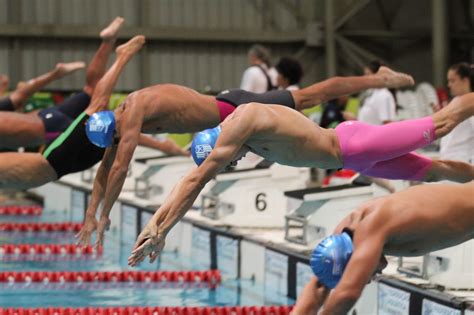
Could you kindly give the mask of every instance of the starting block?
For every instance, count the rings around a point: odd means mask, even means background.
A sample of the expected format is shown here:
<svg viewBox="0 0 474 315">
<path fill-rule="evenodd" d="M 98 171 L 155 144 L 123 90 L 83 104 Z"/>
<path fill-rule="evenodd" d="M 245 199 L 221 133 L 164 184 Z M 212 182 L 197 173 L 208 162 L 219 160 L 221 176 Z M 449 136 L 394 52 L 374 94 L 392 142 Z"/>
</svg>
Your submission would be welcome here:
<svg viewBox="0 0 474 315">
<path fill-rule="evenodd" d="M 286 199 L 283 194 L 285 190 L 303 188 L 311 176 L 309 168 L 298 168 L 285 166 L 267 161 L 252 154 L 248 154 L 246 158 L 239 163 L 239 167 L 231 171 L 219 174 L 209 188 L 208 192 L 201 195 L 201 216 L 217 220 L 221 223 L 239 227 L 283 227 L 286 210 Z"/>
<path fill-rule="evenodd" d="M 288 207 L 293 210 L 285 216 L 285 240 L 295 243 L 304 245 L 313 246 L 321 239 L 331 234 L 336 225 L 359 205 L 368 200 L 373 198 L 375 193 L 373 185 L 363 183 L 359 184 L 355 181 L 351 184 L 319 188 L 315 188 L 284 192 L 288 199 Z"/>
</svg>

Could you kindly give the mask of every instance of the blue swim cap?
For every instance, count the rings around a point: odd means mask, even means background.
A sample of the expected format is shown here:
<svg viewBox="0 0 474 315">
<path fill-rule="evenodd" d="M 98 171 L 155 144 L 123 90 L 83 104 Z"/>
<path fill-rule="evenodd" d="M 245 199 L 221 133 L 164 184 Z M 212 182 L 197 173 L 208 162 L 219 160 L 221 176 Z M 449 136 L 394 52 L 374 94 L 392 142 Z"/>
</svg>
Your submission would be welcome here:
<svg viewBox="0 0 474 315">
<path fill-rule="evenodd" d="M 318 281 L 327 287 L 332 289 L 336 287 L 342 276 L 346 266 L 353 252 L 353 246 L 351 237 L 345 232 L 344 233 L 327 237 L 319 243 L 319 245 L 314 250 L 310 262 L 311 267 L 315 275 L 318 277 Z"/>
<path fill-rule="evenodd" d="M 219 136 L 221 131 L 221 126 L 214 127 L 216 128 L 207 129 L 196 134 L 193 139 L 191 147 L 191 153 L 193 158 L 195 162 L 199 167 L 203 162 L 212 151 Z"/>
<path fill-rule="evenodd" d="M 113 141 L 113 137 L 115 129 L 115 119 L 114 112 L 110 111 L 100 111 L 102 112 L 95 113 L 89 118 L 86 124 L 86 132 L 87 136 L 91 143 L 99 147 L 103 148 L 111 146 Z"/>
</svg>

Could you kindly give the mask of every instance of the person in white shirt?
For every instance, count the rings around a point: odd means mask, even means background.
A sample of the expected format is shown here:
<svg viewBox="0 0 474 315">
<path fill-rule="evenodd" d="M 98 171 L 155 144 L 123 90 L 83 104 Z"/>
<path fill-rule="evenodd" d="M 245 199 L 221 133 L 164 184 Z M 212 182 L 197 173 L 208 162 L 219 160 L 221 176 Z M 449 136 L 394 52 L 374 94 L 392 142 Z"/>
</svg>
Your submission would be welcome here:
<svg viewBox="0 0 474 315">
<path fill-rule="evenodd" d="M 253 45 L 249 50 L 248 54 L 249 62 L 251 66 L 245 70 L 242 79 L 240 88 L 246 91 L 257 93 L 263 93 L 273 89 L 276 85 L 277 71 L 271 67 L 270 58 L 270 53 L 268 49 L 261 45 Z"/>
<path fill-rule="evenodd" d="M 396 104 L 395 99 L 390 91 L 384 87 L 380 89 L 371 89 L 365 92 L 363 100 L 361 102 L 361 107 L 358 114 L 358 120 L 365 123 L 373 125 L 382 125 L 394 121 L 396 116 Z M 382 64 L 378 61 L 371 61 L 364 69 L 364 73 L 368 75 L 376 73 Z"/>
<path fill-rule="evenodd" d="M 299 84 L 303 75 L 303 71 L 301 65 L 299 61 L 293 58 L 289 57 L 282 57 L 276 65 L 275 68 L 278 74 L 277 79 L 277 85 L 278 89 L 285 89 L 291 91 L 300 89 Z"/>
<path fill-rule="evenodd" d="M 445 158 L 453 160 L 463 161 L 469 163 L 474 163 L 474 117 L 471 117 L 459 125 L 441 140 L 440 145 L 440 158 Z M 459 63 L 451 66 L 448 71 L 447 75 L 448 85 L 450 93 L 453 97 L 458 97 L 474 91 L 474 66 L 467 63 Z"/>
</svg>

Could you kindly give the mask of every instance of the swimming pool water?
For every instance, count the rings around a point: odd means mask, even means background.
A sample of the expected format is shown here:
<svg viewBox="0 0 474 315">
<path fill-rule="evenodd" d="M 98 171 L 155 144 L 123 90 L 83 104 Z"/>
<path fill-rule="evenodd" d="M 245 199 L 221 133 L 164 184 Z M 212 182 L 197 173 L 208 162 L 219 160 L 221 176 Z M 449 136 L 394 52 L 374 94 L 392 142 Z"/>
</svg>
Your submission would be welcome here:
<svg viewBox="0 0 474 315">
<path fill-rule="evenodd" d="M 4 283 L 0 284 L 0 307 L 62 307 L 107 306 L 222 306 L 245 305 L 285 305 L 294 304 L 294 300 L 275 292 L 270 292 L 261 284 L 248 280 L 227 279 L 223 274 L 223 281 L 215 288 L 210 288 L 205 284 L 195 283 L 191 284 L 169 283 L 53 283 L 46 284 L 40 283 L 16 283 L 12 284 Z M 42 256 L 42 261 L 28 259 L 22 261 L 18 256 L 11 260 L 12 256 L 5 256 L 0 259 L 0 271 L 85 271 L 154 270 L 203 270 L 207 269 L 198 259 L 182 256 L 175 252 L 164 252 L 156 264 L 143 263 L 139 268 L 132 268 L 127 265 L 127 259 L 133 245 L 133 240 L 121 240 L 120 233 L 109 231 L 106 235 L 106 241 L 103 255 L 95 258 L 83 257 L 77 260 L 51 256 Z M 49 233 L 43 232 L 38 233 L 0 232 L 0 244 L 13 243 L 17 244 L 24 243 L 32 244 L 47 243 L 75 243 L 74 233 L 62 232 Z M 3 222 L 56 222 L 67 221 L 67 216 L 56 213 L 45 212 L 42 216 L 34 217 L 0 217 Z"/>
<path fill-rule="evenodd" d="M 65 306 L 69 307 L 98 306 L 194 306 L 221 305 L 286 305 L 293 302 L 284 297 L 266 292 L 263 294 L 261 287 L 254 284 L 250 281 L 226 280 L 215 289 L 179 285 L 168 287 L 162 285 L 122 284 L 111 287 L 102 284 L 90 285 L 67 284 L 54 286 L 40 284 L 27 286 L 23 284 L 7 285 L 1 286 L 0 301 L 0 307 L 44 307 L 49 306 L 54 307 Z"/>
</svg>

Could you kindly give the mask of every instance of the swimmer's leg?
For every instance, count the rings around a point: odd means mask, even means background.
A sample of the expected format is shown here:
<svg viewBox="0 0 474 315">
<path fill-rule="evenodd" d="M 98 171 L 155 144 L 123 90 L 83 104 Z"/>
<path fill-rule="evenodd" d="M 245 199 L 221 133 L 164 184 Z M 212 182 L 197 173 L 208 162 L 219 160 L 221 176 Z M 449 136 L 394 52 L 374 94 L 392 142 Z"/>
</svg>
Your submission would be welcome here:
<svg viewBox="0 0 474 315">
<path fill-rule="evenodd" d="M 48 84 L 54 81 L 85 67 L 85 64 L 82 62 L 73 62 L 69 63 L 58 63 L 55 68 L 51 71 L 36 78 L 32 79 L 28 81 L 19 83 L 15 91 L 14 91 L 8 96 L 13 104 L 16 110 L 20 109 L 33 94 Z"/>
<path fill-rule="evenodd" d="M 101 44 L 90 62 L 87 68 L 86 73 L 86 84 L 82 90 L 90 96 L 92 96 L 95 87 L 104 74 L 106 70 L 108 59 L 113 51 L 116 40 L 117 35 L 120 28 L 124 21 L 123 17 L 117 17 L 104 29 L 101 31 L 100 36 L 102 40 Z"/>
<path fill-rule="evenodd" d="M 98 111 L 105 110 L 108 108 L 108 103 L 114 87 L 125 66 L 137 52 L 141 49 L 145 42 L 145 37 L 140 35 L 134 37 L 126 43 L 116 48 L 116 60 L 110 68 L 97 84 L 93 93 L 91 102 L 86 112 L 90 115 Z"/>
<path fill-rule="evenodd" d="M 455 126 L 464 120 L 474 115 L 474 93 L 470 93 L 455 99 L 447 106 L 432 116 L 423 118 L 396 122 L 380 126 L 374 126 L 355 121 L 344 122 L 337 126 L 336 131 L 338 137 L 342 155 L 344 167 L 358 171 L 362 171 L 371 167 L 378 162 L 390 160 L 421 148 L 429 144 L 436 139 L 445 135 L 451 131 Z"/>
<path fill-rule="evenodd" d="M 347 121 L 338 125 L 335 130 L 338 137 L 341 150 L 344 168 L 348 168 L 358 171 L 362 171 L 371 167 L 379 162 L 393 159 L 411 152 L 430 144 L 435 138 L 435 127 L 432 117 L 427 117 L 419 119 L 409 120 L 377 126 L 363 123 L 356 121 Z"/>
<path fill-rule="evenodd" d="M 461 161 L 445 160 L 438 160 L 434 159 L 431 167 L 428 171 L 423 179 L 425 181 L 433 181 L 448 180 L 456 182 L 465 183 L 474 180 L 474 165 L 469 164 Z"/>
<path fill-rule="evenodd" d="M 0 189 L 27 189 L 40 186 L 49 182 L 57 179 L 56 173 L 45 158 L 39 153 L 15 153 L 0 153 Z"/>
<path fill-rule="evenodd" d="M 327 101 L 343 96 L 360 92 L 370 88 L 393 88 L 405 86 L 410 86 L 414 84 L 414 80 L 411 76 L 401 73 L 395 72 L 386 67 L 381 67 L 377 73 L 372 75 L 345 77 L 333 77 L 324 81 L 314 84 L 306 88 L 291 92 L 293 96 L 297 110 L 301 110 L 315 106 Z"/>
<path fill-rule="evenodd" d="M 433 114 L 433 121 L 436 127 L 435 132 L 436 139 L 444 136 L 450 132 L 460 123 L 470 117 L 474 115 L 474 93 L 469 93 L 462 96 L 457 97 L 450 102 L 449 104 L 439 111 Z"/>
<path fill-rule="evenodd" d="M 422 181 L 430 182 L 444 180 L 448 180 L 462 183 L 470 181 L 474 179 L 474 166 L 464 162 L 459 161 L 439 160 L 431 160 L 430 158 L 414 153 L 410 153 L 390 160 L 384 161 L 377 163 L 372 167 L 362 172 L 363 174 L 371 176 L 392 179 L 400 179 Z"/>
<path fill-rule="evenodd" d="M 425 157 L 415 153 L 410 153 L 388 160 L 382 161 L 375 164 L 371 167 L 360 172 L 368 176 L 390 179 L 400 179 L 409 180 L 424 181 L 429 170 L 431 169 L 433 162 L 430 158 Z"/>
</svg>

